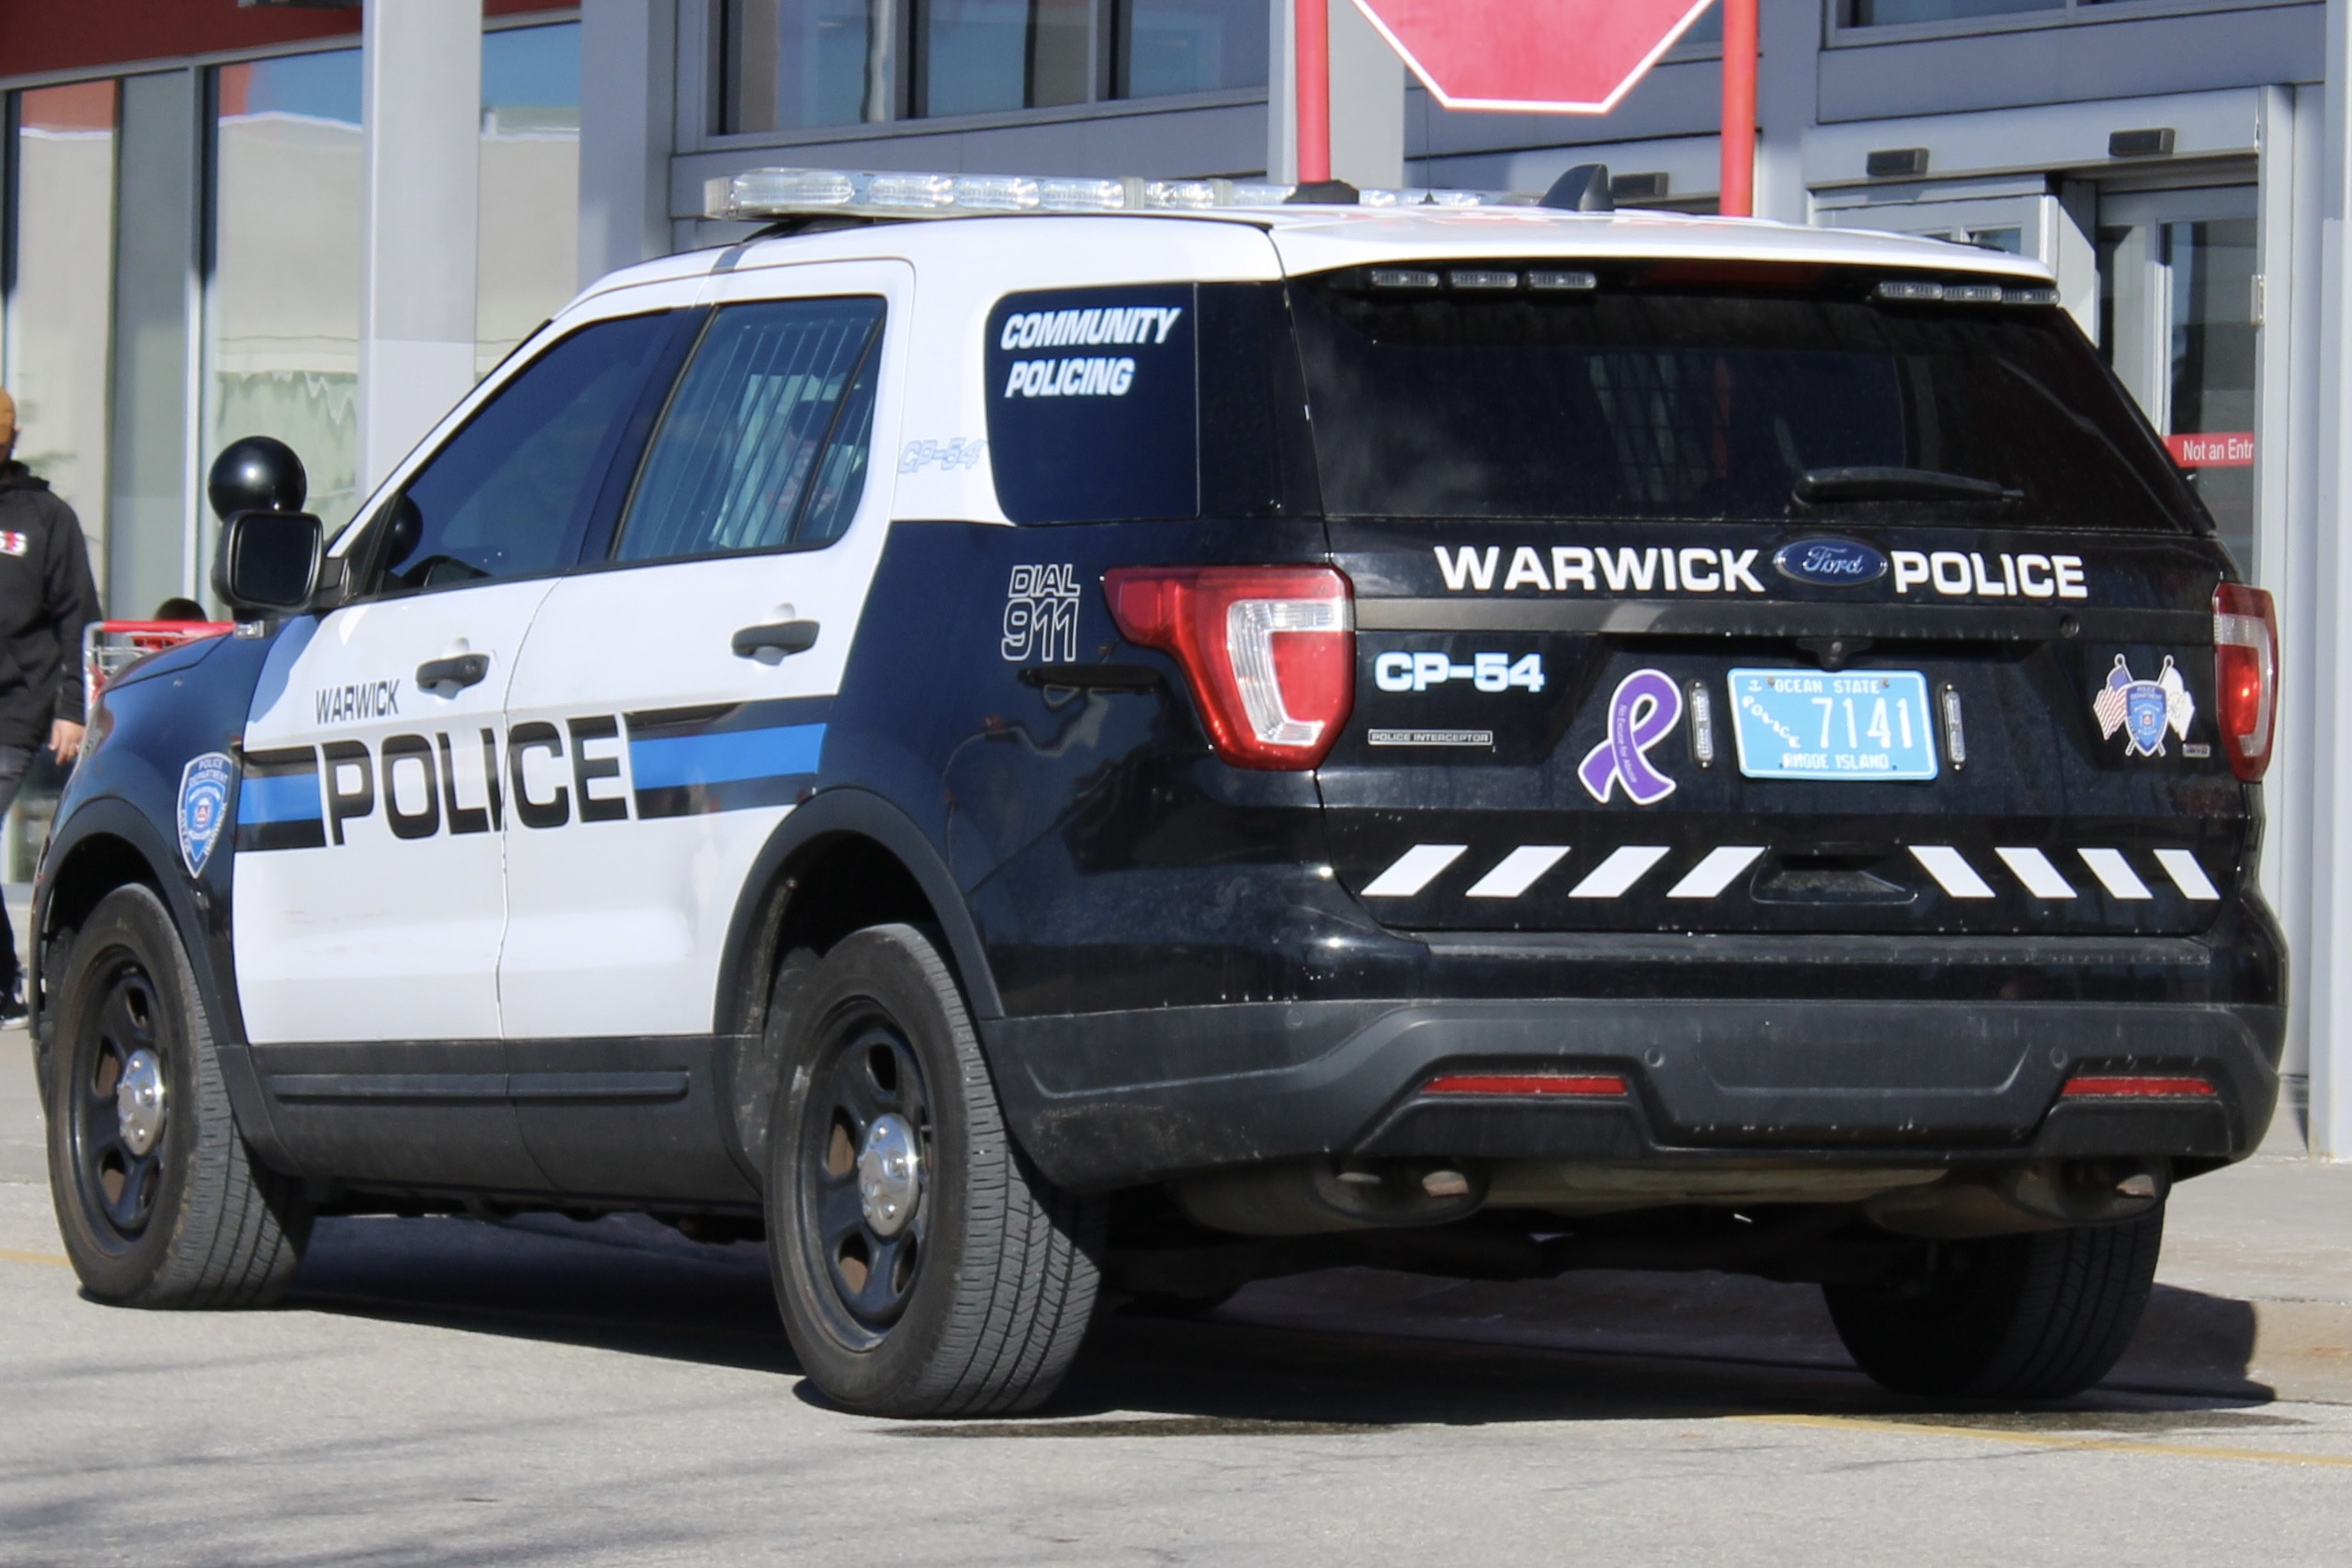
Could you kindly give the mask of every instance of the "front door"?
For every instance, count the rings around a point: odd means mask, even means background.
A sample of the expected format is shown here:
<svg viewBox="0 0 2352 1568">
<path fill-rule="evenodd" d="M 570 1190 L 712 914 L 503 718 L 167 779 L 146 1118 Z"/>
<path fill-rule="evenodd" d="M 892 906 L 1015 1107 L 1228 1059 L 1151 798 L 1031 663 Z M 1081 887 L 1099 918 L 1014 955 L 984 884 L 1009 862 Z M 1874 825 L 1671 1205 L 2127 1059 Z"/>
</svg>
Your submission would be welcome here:
<svg viewBox="0 0 2352 1568">
<path fill-rule="evenodd" d="M 338 1176 L 513 1187 L 537 1184 L 507 1103 L 496 964 L 506 925 L 503 827 L 511 809 L 509 746 L 502 735 L 507 693 L 528 629 L 561 569 L 575 560 L 615 461 L 615 448 L 669 335 L 669 318 L 656 315 L 595 324 L 572 334 L 520 371 L 381 505 L 342 560 L 360 578 L 355 601 L 284 632 L 260 681 L 243 738 L 233 924 L 239 993 L 248 1033 L 288 1118 L 290 1142 L 318 1141 Z"/>
<path fill-rule="evenodd" d="M 696 1053 L 714 1027 L 714 994 L 725 942 L 755 857 L 817 774 L 828 717 L 886 530 L 890 486 L 868 462 L 895 378 L 889 369 L 912 281 L 904 265 L 879 262 L 738 273 L 719 284 L 713 311 L 654 434 L 606 564 L 560 582 L 537 619 L 509 695 L 515 797 L 507 823 L 509 921 L 499 977 L 512 1068 L 549 1087 L 545 1110 L 524 1102 L 523 1123 L 535 1155 L 558 1181 L 613 1181 L 617 1125 L 604 1126 L 599 1104 L 625 1117 L 632 1086 L 652 1097 L 679 1083 L 697 1104 L 676 1108 L 698 1122 L 708 1078 Z M 626 1174 L 636 1194 L 690 1193 L 714 1179 L 682 1154 Z M 610 1092 L 595 1102 L 560 1092 L 569 1083 Z"/>
</svg>

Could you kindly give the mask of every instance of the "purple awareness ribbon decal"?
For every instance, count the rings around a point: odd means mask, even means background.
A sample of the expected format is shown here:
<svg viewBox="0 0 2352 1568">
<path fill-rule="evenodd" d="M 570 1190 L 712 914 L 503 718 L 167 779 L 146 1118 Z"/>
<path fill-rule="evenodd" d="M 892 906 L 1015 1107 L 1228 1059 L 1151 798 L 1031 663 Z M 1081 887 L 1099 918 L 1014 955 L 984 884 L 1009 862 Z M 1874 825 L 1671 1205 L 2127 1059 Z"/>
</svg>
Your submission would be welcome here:
<svg viewBox="0 0 2352 1568">
<path fill-rule="evenodd" d="M 1673 794 L 1677 784 L 1648 762 L 1647 752 L 1673 731 L 1682 718 L 1683 699 L 1677 681 L 1655 668 L 1642 668 L 1628 675 L 1618 685 L 1610 702 L 1607 737 L 1585 756 L 1577 772 L 1595 800 L 1607 804 L 1612 787 L 1622 783 L 1632 802 L 1647 807 Z"/>
</svg>

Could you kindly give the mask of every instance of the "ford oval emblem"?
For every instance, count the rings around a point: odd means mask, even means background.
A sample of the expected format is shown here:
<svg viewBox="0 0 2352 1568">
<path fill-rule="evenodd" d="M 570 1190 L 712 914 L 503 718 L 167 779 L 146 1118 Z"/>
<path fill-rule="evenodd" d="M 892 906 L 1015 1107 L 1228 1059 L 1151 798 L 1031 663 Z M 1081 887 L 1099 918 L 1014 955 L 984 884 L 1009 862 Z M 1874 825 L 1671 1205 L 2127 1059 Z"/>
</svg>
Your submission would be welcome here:
<svg viewBox="0 0 2352 1568">
<path fill-rule="evenodd" d="M 1782 547 L 1771 559 L 1776 570 L 1792 580 L 1815 586 L 1836 588 L 1868 584 L 1884 576 L 1889 568 L 1888 557 L 1873 547 L 1850 540 L 1822 537 L 1799 540 Z"/>
</svg>

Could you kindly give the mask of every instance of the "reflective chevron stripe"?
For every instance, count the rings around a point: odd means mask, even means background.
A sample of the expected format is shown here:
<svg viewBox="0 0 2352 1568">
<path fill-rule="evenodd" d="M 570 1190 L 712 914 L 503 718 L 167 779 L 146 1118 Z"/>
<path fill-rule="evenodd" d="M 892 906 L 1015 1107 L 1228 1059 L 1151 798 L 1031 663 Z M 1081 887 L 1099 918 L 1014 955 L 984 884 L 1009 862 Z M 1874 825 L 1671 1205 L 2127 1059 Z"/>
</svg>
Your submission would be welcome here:
<svg viewBox="0 0 2352 1568">
<path fill-rule="evenodd" d="M 2044 900 L 2061 901 L 2074 899 L 2078 893 L 2040 850 L 2029 847 L 2000 847 L 1995 852 L 2035 897 Z"/>
<path fill-rule="evenodd" d="M 1572 889 L 1569 896 L 1573 899 L 1610 899 L 1622 896 L 1669 851 L 1667 846 L 1621 846 Z"/>
<path fill-rule="evenodd" d="M 1468 890 L 1466 897 L 1477 899 L 1516 899 L 1570 852 L 1566 845 L 1523 845 L 1515 849 Z"/>
<path fill-rule="evenodd" d="M 2194 901 L 2211 901 L 2219 900 L 2220 894 L 2191 852 L 2175 848 L 2154 850 L 2155 857 L 2184 897 Z"/>
<path fill-rule="evenodd" d="M 2086 848 L 2078 851 L 2079 856 L 2110 895 L 2120 901 L 2145 901 L 2153 896 L 2120 851 L 2110 848 Z"/>
<path fill-rule="evenodd" d="M 1572 845 L 1526 844 L 1514 847 L 1463 892 L 1463 898 L 1506 901 L 1522 897 L 1572 854 Z M 1463 844 L 1413 844 L 1364 887 L 1362 896 L 1381 900 L 1419 896 L 1468 852 Z M 1588 901 L 1616 899 L 1627 894 L 1673 852 L 1666 845 L 1622 845 L 1614 849 L 1568 890 L 1567 898 Z M 1768 851 L 1765 845 L 1725 845 L 1710 849 L 1663 894 L 1669 900 L 1693 901 L 1718 898 Z M 1948 898 L 1992 900 L 2000 893 L 1959 848 L 1947 844 L 1914 844 L 1908 852 Z M 1992 853 L 2031 897 L 2045 901 L 2067 901 L 2083 895 L 2043 849 L 2029 846 L 1997 846 Z M 2121 849 L 2094 846 L 2073 851 L 2109 898 L 2140 902 L 2156 897 Z M 2191 850 L 2162 847 L 2150 852 L 2180 895 L 2193 901 L 2216 901 L 2223 896 Z"/>
<path fill-rule="evenodd" d="M 1678 882 L 1667 894 L 1667 898 L 1680 900 L 1702 900 L 1716 897 L 1743 871 L 1766 851 L 1764 846 L 1724 846 L 1713 850 Z"/>
<path fill-rule="evenodd" d="M 1996 896 L 1993 890 L 1955 848 L 1948 845 L 1912 845 L 1911 853 L 1948 896 L 1958 899 L 1990 899 Z"/>
<path fill-rule="evenodd" d="M 1364 888 L 1364 897 L 1411 897 L 1419 892 L 1466 850 L 1467 845 L 1454 844 L 1415 845 Z"/>
</svg>

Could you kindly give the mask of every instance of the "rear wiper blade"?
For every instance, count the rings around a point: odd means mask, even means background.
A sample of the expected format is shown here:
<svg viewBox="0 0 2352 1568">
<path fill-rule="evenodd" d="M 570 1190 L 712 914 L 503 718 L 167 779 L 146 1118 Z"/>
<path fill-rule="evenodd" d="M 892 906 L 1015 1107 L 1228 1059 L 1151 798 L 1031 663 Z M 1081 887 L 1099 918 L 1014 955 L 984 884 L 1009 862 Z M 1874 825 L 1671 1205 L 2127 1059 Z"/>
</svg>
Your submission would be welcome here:
<svg viewBox="0 0 2352 1568">
<path fill-rule="evenodd" d="M 1796 500 L 1808 504 L 1896 500 L 1950 500 L 1983 503 L 2006 503 L 2022 500 L 2022 492 L 1993 481 L 1939 471 L 1896 466 L 1848 466 L 1808 470 L 1800 475 L 1792 490 Z"/>
</svg>

